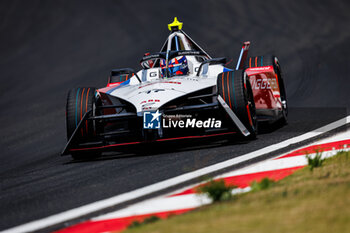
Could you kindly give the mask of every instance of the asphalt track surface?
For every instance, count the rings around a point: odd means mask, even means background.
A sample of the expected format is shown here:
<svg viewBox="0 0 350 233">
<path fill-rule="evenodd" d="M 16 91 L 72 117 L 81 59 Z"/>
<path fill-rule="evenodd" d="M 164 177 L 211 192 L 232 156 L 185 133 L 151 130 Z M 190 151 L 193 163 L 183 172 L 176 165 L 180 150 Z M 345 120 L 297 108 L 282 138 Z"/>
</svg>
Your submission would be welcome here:
<svg viewBox="0 0 350 233">
<path fill-rule="evenodd" d="M 0 201 L 0 231 L 15 226 L 145 186 L 187 172 L 253 151 L 319 127 L 349 114 L 350 102 L 349 60 L 350 54 L 350 29 L 350 1 L 257 1 L 248 1 L 122 1 L 0 1 L 0 150 L 0 180 L 1 184 Z M 290 120 L 288 126 L 260 134 L 257 140 L 248 143 L 243 141 L 227 143 L 223 141 L 211 142 L 196 142 L 189 145 L 173 144 L 151 150 L 143 148 L 136 153 L 112 153 L 95 161 L 79 162 L 59 155 L 66 141 L 65 130 L 65 108 L 66 94 L 70 88 L 84 86 L 103 87 L 106 83 L 109 70 L 113 68 L 130 67 L 140 69 L 138 61 L 146 51 L 154 52 L 159 50 L 168 34 L 167 23 L 171 22 L 175 15 L 184 23 L 184 30 L 213 57 L 234 58 L 233 67 L 239 53 L 241 42 L 247 40 L 252 42 L 250 55 L 274 54 L 278 55 L 284 73 L 290 109 Z"/>
</svg>

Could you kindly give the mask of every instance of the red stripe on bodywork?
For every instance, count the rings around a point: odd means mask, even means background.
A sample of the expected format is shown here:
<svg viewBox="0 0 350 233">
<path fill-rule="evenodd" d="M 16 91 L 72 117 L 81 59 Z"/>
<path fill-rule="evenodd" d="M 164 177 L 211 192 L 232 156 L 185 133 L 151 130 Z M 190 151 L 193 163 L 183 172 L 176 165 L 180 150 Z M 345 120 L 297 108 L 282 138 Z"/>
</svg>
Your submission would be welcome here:
<svg viewBox="0 0 350 233">
<path fill-rule="evenodd" d="M 173 138 L 171 138 L 161 139 L 155 140 L 159 142 L 164 141 L 176 140 L 187 139 L 204 138 L 208 137 L 219 136 L 233 134 L 237 133 L 235 132 L 227 132 L 225 133 L 221 133 L 208 135 L 194 136 L 189 136 Z"/>
<path fill-rule="evenodd" d="M 126 229 L 133 221 L 137 221 L 142 222 L 146 218 L 153 216 L 156 216 L 163 219 L 167 218 L 172 215 L 177 215 L 182 214 L 191 210 L 194 208 L 189 208 L 187 209 L 183 209 L 172 211 L 161 212 L 135 216 L 120 218 L 106 220 L 94 221 L 87 221 L 70 227 L 54 232 L 57 233 L 80 233 L 103 232 L 119 232 Z"/>
<path fill-rule="evenodd" d="M 248 115 L 249 121 L 251 126 L 253 126 L 253 124 L 250 112 L 249 106 L 247 103 L 246 107 Z"/>
<path fill-rule="evenodd" d="M 347 147 L 350 146 L 350 140 L 343 140 L 341 141 L 333 142 L 316 145 L 309 146 L 301 149 L 296 150 L 290 153 L 277 158 L 275 159 L 278 159 L 290 157 L 303 155 L 316 153 L 317 151 L 320 152 L 330 151 L 336 149 L 343 149 L 345 144 Z"/>
<path fill-rule="evenodd" d="M 114 144 L 102 146 L 95 147 L 83 148 L 70 149 L 70 151 L 77 151 L 88 150 L 101 149 L 105 148 L 114 147 L 126 145 L 130 145 L 139 144 L 143 142 L 127 142 L 129 143 L 124 143 Z"/>
<path fill-rule="evenodd" d="M 111 83 L 107 84 L 107 87 L 102 88 L 98 89 L 98 92 L 106 93 L 113 88 L 119 85 L 121 85 L 119 84 L 123 82 L 119 82 L 117 83 Z"/>
<path fill-rule="evenodd" d="M 241 175 L 229 177 L 218 179 L 216 180 L 224 180 L 226 185 L 233 185 L 238 187 L 239 188 L 244 188 L 250 186 L 250 185 L 253 181 L 257 181 L 258 182 L 262 179 L 267 177 L 276 181 L 280 180 L 291 174 L 297 170 L 304 167 L 305 166 L 296 166 L 298 167 L 294 167 L 269 171 L 254 173 Z M 196 190 L 202 185 L 199 185 L 192 188 L 183 191 L 179 193 L 168 196 L 169 197 L 177 196 L 196 193 Z"/>
<path fill-rule="evenodd" d="M 237 132 L 225 132 L 227 133 L 222 133 L 206 135 L 196 136 L 190 136 L 171 138 L 159 139 L 154 142 L 157 142 L 168 141 L 185 139 L 189 139 L 204 138 L 209 137 L 220 136 L 234 134 Z M 115 147 L 127 145 L 132 145 L 137 144 L 148 143 L 146 142 L 126 142 L 128 143 L 123 143 L 107 145 L 95 147 L 83 148 L 70 149 L 70 151 L 78 151 L 87 150 L 102 149 L 111 147 Z"/>
</svg>

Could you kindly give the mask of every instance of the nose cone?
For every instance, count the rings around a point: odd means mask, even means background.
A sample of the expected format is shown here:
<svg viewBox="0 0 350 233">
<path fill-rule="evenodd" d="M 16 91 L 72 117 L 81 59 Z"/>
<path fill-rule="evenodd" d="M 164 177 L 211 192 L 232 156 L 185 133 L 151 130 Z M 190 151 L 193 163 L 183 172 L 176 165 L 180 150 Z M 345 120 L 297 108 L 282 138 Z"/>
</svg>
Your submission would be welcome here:
<svg viewBox="0 0 350 233">
<path fill-rule="evenodd" d="M 184 92 L 178 91 L 174 89 L 170 89 L 160 88 L 160 86 L 154 88 L 145 90 L 140 92 L 129 99 L 135 106 L 137 110 L 138 114 L 140 112 L 157 110 L 158 109 L 163 105 L 172 100 L 185 94 Z"/>
<path fill-rule="evenodd" d="M 136 109 L 138 114 L 142 114 L 143 111 L 157 110 L 165 104 L 175 99 L 190 93 L 204 88 L 210 87 L 216 84 L 216 79 L 203 79 L 200 81 L 197 77 L 193 76 L 184 76 L 175 78 L 142 83 L 135 85 L 126 85 L 111 91 L 109 95 L 126 100 L 134 105 Z"/>
</svg>

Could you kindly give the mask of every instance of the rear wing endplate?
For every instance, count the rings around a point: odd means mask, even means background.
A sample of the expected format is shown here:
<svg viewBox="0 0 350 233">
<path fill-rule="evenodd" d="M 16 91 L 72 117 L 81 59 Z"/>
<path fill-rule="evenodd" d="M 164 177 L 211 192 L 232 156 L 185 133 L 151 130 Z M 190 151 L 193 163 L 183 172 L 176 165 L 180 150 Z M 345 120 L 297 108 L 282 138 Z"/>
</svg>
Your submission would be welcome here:
<svg viewBox="0 0 350 233">
<path fill-rule="evenodd" d="M 239 58 L 237 63 L 236 70 L 243 69 L 244 67 L 244 63 L 247 58 L 248 54 L 249 47 L 251 42 L 247 41 L 243 43 Z"/>
</svg>

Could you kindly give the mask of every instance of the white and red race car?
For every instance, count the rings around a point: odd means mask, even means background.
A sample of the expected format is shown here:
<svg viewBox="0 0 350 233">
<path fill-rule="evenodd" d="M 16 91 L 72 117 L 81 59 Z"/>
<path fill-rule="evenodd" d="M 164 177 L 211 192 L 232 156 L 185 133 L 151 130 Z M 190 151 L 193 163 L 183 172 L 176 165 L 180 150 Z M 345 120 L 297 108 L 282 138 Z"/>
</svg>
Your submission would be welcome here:
<svg viewBox="0 0 350 233">
<path fill-rule="evenodd" d="M 245 42 L 242 47 L 236 67 L 232 69 L 225 67 L 226 58 L 213 58 L 207 53 L 182 30 L 182 23 L 175 18 L 173 23 L 168 25 L 170 33 L 159 53 L 147 54 L 140 60 L 142 68 L 138 73 L 131 69 L 116 69 L 112 70 L 106 87 L 98 89 L 89 87 L 70 89 L 67 99 L 66 113 L 67 133 L 68 141 L 62 154 L 70 154 L 76 159 L 85 159 L 97 156 L 104 150 L 117 148 L 121 146 L 164 141 L 224 135 L 229 135 L 238 133 L 250 137 L 255 137 L 257 133 L 257 121 L 278 122 L 287 123 L 287 100 L 279 60 L 274 56 L 260 56 L 247 58 L 250 42 Z"/>
</svg>

